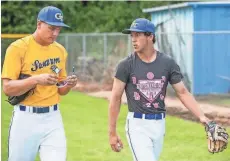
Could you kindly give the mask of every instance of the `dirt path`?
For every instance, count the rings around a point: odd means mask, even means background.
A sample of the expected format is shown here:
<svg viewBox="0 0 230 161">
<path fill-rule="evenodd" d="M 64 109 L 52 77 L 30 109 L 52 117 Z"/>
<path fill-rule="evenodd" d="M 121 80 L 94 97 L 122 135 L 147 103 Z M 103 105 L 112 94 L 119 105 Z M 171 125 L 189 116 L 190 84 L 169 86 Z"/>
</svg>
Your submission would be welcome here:
<svg viewBox="0 0 230 161">
<path fill-rule="evenodd" d="M 206 115 L 207 116 L 211 119 L 216 121 L 217 122 L 222 125 L 229 126 L 230 128 L 230 108 L 229 108 L 222 106 L 218 106 L 199 102 L 200 106 Z M 169 115 L 175 116 L 189 120 L 195 121 L 199 121 L 191 114 L 191 112 L 186 109 L 183 105 L 177 98 L 167 97 L 165 98 L 165 102 L 168 116 Z M 88 93 L 88 95 L 96 97 L 104 98 L 109 100 L 111 96 L 111 91 L 101 91 L 99 92 L 94 92 Z M 122 99 L 122 103 L 127 104 L 126 94 L 123 94 Z"/>
</svg>

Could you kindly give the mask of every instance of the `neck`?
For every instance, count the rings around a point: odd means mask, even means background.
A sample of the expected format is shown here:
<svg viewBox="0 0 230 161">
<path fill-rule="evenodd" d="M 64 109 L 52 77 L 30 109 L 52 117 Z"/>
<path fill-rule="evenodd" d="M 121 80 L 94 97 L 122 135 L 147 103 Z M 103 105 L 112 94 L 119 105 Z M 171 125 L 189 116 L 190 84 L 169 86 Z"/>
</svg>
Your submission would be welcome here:
<svg viewBox="0 0 230 161">
<path fill-rule="evenodd" d="M 41 38 L 37 32 L 36 30 L 32 35 L 33 35 L 34 40 L 39 44 L 43 46 L 47 46 L 51 44 L 49 44 L 45 43 Z"/>
<path fill-rule="evenodd" d="M 156 58 L 156 54 L 157 56 L 156 51 L 154 48 L 155 47 L 150 47 L 152 48 L 148 48 L 142 52 L 137 52 L 138 55 L 141 60 L 148 63 L 153 62 Z"/>
</svg>

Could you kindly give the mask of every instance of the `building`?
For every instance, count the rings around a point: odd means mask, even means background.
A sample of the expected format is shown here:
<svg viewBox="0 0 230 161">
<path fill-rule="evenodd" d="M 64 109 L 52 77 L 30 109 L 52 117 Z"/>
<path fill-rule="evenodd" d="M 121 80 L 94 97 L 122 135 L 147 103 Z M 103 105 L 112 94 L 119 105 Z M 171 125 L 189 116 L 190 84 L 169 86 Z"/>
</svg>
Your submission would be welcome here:
<svg viewBox="0 0 230 161">
<path fill-rule="evenodd" d="M 143 9 L 143 12 L 151 14 L 151 20 L 156 26 L 156 33 L 157 41 L 156 45 L 159 50 L 169 54 L 175 59 L 180 66 L 184 76 L 186 85 L 194 95 L 217 94 L 223 94 L 230 93 L 230 2 L 219 2 L 189 2 L 165 6 Z"/>
</svg>

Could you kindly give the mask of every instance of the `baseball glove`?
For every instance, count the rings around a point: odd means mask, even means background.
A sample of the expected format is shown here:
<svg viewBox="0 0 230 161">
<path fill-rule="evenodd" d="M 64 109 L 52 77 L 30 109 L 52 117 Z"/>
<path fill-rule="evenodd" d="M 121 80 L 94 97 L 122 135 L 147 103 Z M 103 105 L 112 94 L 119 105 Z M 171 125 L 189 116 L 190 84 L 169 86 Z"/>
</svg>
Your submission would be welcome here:
<svg viewBox="0 0 230 161">
<path fill-rule="evenodd" d="M 211 121 L 205 126 L 205 130 L 207 135 L 208 146 L 208 150 L 209 152 L 214 154 L 215 153 L 221 152 L 225 149 L 227 148 L 228 140 L 229 136 L 227 132 L 226 133 L 226 129 L 217 124 L 215 121 Z"/>
<path fill-rule="evenodd" d="M 32 92 L 33 94 L 34 89 L 35 88 L 31 89 L 25 93 L 19 96 L 9 96 L 7 102 L 9 102 L 12 106 L 13 104 L 13 106 L 18 104 L 24 100 L 25 100 L 26 97 Z M 25 79 L 31 76 L 27 74 L 21 74 L 23 73 L 20 74 L 18 79 L 20 80 L 21 79 Z"/>
</svg>

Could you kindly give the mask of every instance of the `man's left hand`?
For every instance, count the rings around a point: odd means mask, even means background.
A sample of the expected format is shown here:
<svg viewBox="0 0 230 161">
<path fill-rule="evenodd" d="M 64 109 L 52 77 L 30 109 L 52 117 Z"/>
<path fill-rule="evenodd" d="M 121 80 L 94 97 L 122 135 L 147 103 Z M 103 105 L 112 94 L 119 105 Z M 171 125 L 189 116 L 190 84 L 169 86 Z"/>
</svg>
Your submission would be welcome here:
<svg viewBox="0 0 230 161">
<path fill-rule="evenodd" d="M 70 75 L 72 76 L 68 76 L 66 80 L 67 81 L 67 85 L 72 88 L 76 86 L 77 82 L 77 76 L 75 75 Z"/>
<path fill-rule="evenodd" d="M 210 120 L 205 116 L 201 116 L 199 119 L 201 123 L 205 126 L 207 125 Z"/>
</svg>

